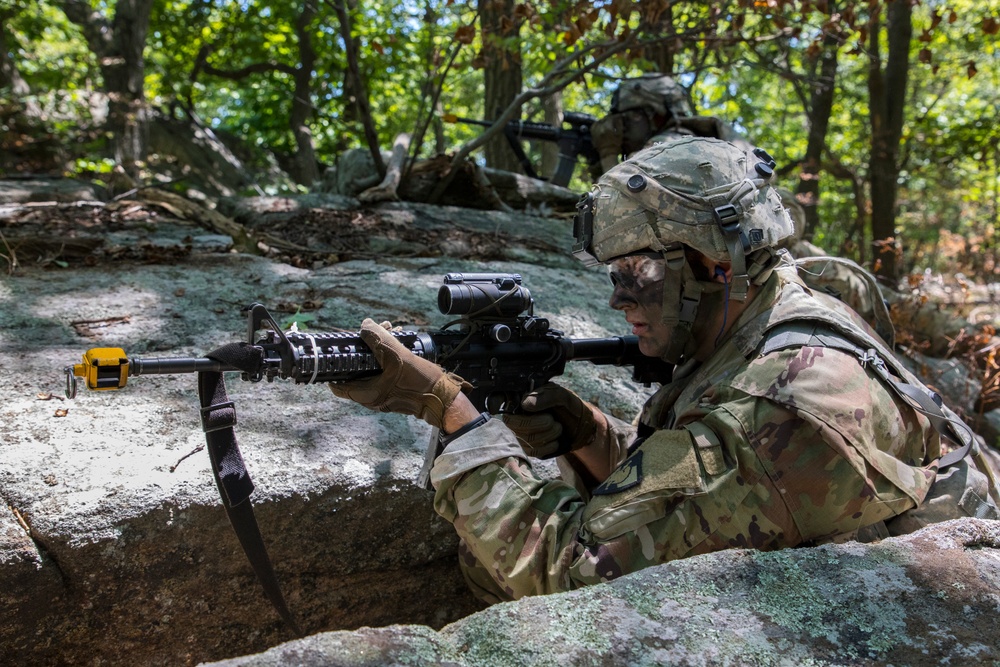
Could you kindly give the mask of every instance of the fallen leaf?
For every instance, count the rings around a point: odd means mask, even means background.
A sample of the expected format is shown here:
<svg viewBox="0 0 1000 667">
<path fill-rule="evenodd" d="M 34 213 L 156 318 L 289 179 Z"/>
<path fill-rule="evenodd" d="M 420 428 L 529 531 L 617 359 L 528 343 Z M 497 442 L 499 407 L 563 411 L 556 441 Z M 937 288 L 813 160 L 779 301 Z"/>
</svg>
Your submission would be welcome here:
<svg viewBox="0 0 1000 667">
<path fill-rule="evenodd" d="M 54 416 L 57 417 L 64 417 L 68 415 L 69 410 L 66 408 L 61 408 L 56 410 Z"/>
</svg>

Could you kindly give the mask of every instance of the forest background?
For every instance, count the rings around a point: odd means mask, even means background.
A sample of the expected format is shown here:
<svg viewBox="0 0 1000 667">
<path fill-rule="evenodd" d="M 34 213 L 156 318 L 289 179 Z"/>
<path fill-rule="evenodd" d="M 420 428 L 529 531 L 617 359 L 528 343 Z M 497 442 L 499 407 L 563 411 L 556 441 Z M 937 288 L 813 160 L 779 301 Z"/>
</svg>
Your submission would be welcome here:
<svg viewBox="0 0 1000 667">
<path fill-rule="evenodd" d="M 0 0 L 0 100 L 6 173 L 56 172 L 104 182 L 114 191 L 154 183 L 184 191 L 184 175 L 150 147 L 149 126 L 155 117 L 181 118 L 240 141 L 249 164 L 273 155 L 288 178 L 257 178 L 249 192 L 307 191 L 348 148 L 367 148 L 380 171 L 385 169 L 382 154 L 401 132 L 410 136 L 410 159 L 445 154 L 516 172 L 519 165 L 497 130 L 443 122 L 446 114 L 503 121 L 520 119 L 556 123 L 564 110 L 604 116 L 618 80 L 652 70 L 672 74 L 689 91 L 697 114 L 720 117 L 778 160 L 780 177 L 806 211 L 805 238 L 830 251 L 857 260 L 891 282 L 924 269 L 991 283 L 997 270 L 997 230 L 1000 225 L 1000 55 L 1000 1 L 791 2 L 767 0 L 707 3 L 663 0 L 529 3 L 512 0 L 409 0 L 386 2 L 363 0 Z M 551 174 L 554 144 L 538 143 L 528 155 Z M 590 185 L 582 167 L 569 187 L 582 192 Z"/>
<path fill-rule="evenodd" d="M 440 257 L 460 267 L 530 265 L 539 302 L 570 335 L 609 336 L 621 322 L 609 308 L 592 309 L 597 280 L 566 255 L 572 205 L 591 181 L 582 160 L 568 188 L 570 207 L 510 214 L 404 203 L 373 206 L 325 194 L 333 166 L 340 173 L 347 156 L 367 155 L 376 173 L 401 135 L 409 135 L 407 169 L 431 162 L 519 170 L 500 129 L 516 118 L 558 124 L 563 111 L 605 116 L 619 79 L 654 71 L 672 74 L 687 89 L 697 114 L 719 118 L 776 157 L 780 184 L 804 211 L 805 237 L 832 253 L 859 260 L 897 290 L 893 308 L 901 357 L 983 435 L 994 458 L 1000 441 L 1000 299 L 997 234 L 1000 223 L 1000 0 L 784 2 L 780 0 L 537 2 L 506 0 L 0 0 L 0 307 L 5 324 L 0 352 L 3 416 L 0 535 L 18 538 L 2 572 L 8 623 L 0 639 L 40 663 L 83 661 L 182 664 L 265 649 L 285 639 L 276 615 L 265 628 L 257 587 L 216 585 L 250 575 L 234 550 L 204 456 L 191 457 L 202 437 L 185 377 L 149 378 L 129 393 L 88 395 L 70 406 L 58 398 L 65 363 L 96 343 L 144 352 L 203 353 L 209 340 L 231 341 L 236 310 L 253 298 L 296 320 L 343 327 L 372 315 L 423 329 L 436 315 L 422 296 Z M 470 613 L 455 563 L 452 527 L 432 521 L 427 493 L 413 483 L 429 433 L 394 415 L 358 414 L 353 404 L 280 384 L 247 387 L 248 405 L 272 407 L 241 412 L 241 437 L 261 466 L 259 516 L 294 593 L 295 611 L 311 631 L 404 623 L 436 624 Z M 574 369 L 564 377 L 577 392 L 626 419 L 646 400 L 639 387 L 608 380 L 604 370 Z M 911 596 L 962 611 L 972 594 L 931 575 Z M 553 174 L 556 146 L 543 142 L 524 145 L 540 173 Z M 338 237 L 316 256 L 286 257 L 278 241 L 308 242 Z M 191 137 L 198 135 L 232 161 L 196 164 Z M 447 115 L 497 120 L 493 128 L 444 122 Z M 841 607 L 854 628 L 858 609 L 853 597 Z M 958 648 L 977 647 L 982 633 L 973 628 Z M 864 624 L 876 628 L 900 628 L 895 619 Z M 788 608 L 801 629 L 797 594 Z M 63 253 L 73 240 L 80 254 Z"/>
</svg>

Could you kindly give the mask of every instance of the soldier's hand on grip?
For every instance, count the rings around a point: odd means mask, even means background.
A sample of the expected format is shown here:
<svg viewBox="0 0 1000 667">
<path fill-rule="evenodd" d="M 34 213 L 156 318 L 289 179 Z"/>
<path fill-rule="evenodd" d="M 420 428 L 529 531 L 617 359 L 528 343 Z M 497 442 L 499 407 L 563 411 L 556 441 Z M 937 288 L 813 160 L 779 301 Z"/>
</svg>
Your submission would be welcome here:
<svg viewBox="0 0 1000 667">
<path fill-rule="evenodd" d="M 446 372 L 438 365 L 416 356 L 389 333 L 392 326 L 387 323 L 380 325 L 366 318 L 362 324 L 359 334 L 364 343 L 371 349 L 382 371 L 379 375 L 359 380 L 329 384 L 333 393 L 341 398 L 347 398 L 373 410 L 416 416 L 434 426 L 441 427 L 446 410 L 464 388 L 471 388 L 464 380 L 455 374 Z"/>
<path fill-rule="evenodd" d="M 514 432 L 526 454 L 538 458 L 550 458 L 562 455 L 590 444 L 593 440 L 598 430 L 606 424 L 603 414 L 596 408 L 583 400 L 573 392 L 557 384 L 549 383 L 526 395 L 521 404 L 522 413 L 503 415 L 504 422 Z"/>
</svg>

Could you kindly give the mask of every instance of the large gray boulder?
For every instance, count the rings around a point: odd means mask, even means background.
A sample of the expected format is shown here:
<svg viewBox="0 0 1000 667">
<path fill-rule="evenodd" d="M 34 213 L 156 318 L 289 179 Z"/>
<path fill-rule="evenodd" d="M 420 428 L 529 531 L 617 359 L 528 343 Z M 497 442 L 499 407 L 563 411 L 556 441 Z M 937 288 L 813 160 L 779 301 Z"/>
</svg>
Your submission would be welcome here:
<svg viewBox="0 0 1000 667">
<path fill-rule="evenodd" d="M 233 244 L 164 208 L 129 201 L 70 219 L 73 208 L 56 207 L 42 215 L 16 206 L 0 207 L 0 230 L 48 239 L 60 248 L 68 236 L 102 241 L 84 256 L 19 254 L 20 266 L 0 281 L 0 499 L 0 658 L 4 664 L 193 664 L 261 652 L 291 638 L 261 593 L 224 514 L 202 445 L 194 375 L 134 377 L 121 392 L 87 392 L 63 401 L 64 370 L 92 346 L 122 347 L 131 356 L 196 356 L 247 336 L 242 306 L 263 302 L 283 325 L 295 320 L 313 330 L 355 329 L 365 316 L 418 329 L 438 328 L 449 318 L 436 311 L 437 288 L 447 271 L 521 272 L 535 299 L 535 312 L 575 339 L 619 335 L 628 329 L 620 315 L 606 307 L 607 277 L 601 270 L 585 270 L 564 254 L 570 242 L 568 220 L 397 204 L 351 212 L 346 201 L 328 198 L 257 198 L 222 208 L 251 230 L 275 232 L 318 248 L 318 253 L 278 260 L 230 252 Z M 685 611 L 687 603 L 715 604 L 748 647 L 787 647 L 794 663 L 811 633 L 876 649 L 898 635 L 938 656 L 991 656 L 959 630 L 951 599 L 978 613 L 988 596 L 974 585 L 973 563 L 984 586 L 997 586 L 995 528 L 975 523 L 989 538 L 966 547 L 931 548 L 938 538 L 765 554 L 735 552 L 680 563 L 588 591 L 500 606 L 455 624 L 482 608 L 467 592 L 458 569 L 453 529 L 431 511 L 431 493 L 415 484 L 431 429 L 414 419 L 373 413 L 333 397 L 325 387 L 244 383 L 233 377 L 228 386 L 239 417 L 237 432 L 256 488 L 256 513 L 293 613 L 307 634 L 375 626 L 356 635 L 337 633 L 275 650 L 309 653 L 324 642 L 342 642 L 375 664 L 434 662 L 440 655 L 459 664 L 503 664 L 537 655 L 547 641 L 587 664 L 647 655 L 652 663 L 674 655 L 673 636 L 696 648 L 736 641 L 717 632 L 704 607 L 670 630 L 653 622 Z M 616 416 L 630 418 L 649 392 L 622 369 L 573 362 L 560 381 Z M 936 626 L 890 624 L 887 636 L 866 609 L 854 612 L 849 600 L 864 600 L 858 578 L 869 588 L 927 598 L 943 613 Z M 766 581 L 772 621 L 746 613 L 751 599 L 739 591 L 754 580 Z M 828 569 L 821 599 L 795 597 L 824 563 Z M 864 663 L 867 654 L 833 647 L 823 660 Z M 782 629 L 809 615 L 820 618 L 796 637 Z M 514 638 L 492 650 L 483 637 L 500 633 Z M 872 553 L 890 569 L 863 569 Z M 527 638 L 534 625 L 547 628 L 539 640 Z M 923 548 L 928 552 L 912 565 L 901 562 Z M 543 624 L 543 612 L 570 625 Z M 602 619 L 591 626 L 568 622 L 592 617 Z M 726 646 L 705 654 L 727 660 Z M 954 563 L 972 563 L 952 579 Z M 615 597 L 633 600 L 631 610 Z"/>
<path fill-rule="evenodd" d="M 1000 643 L 996 630 L 996 614 L 1000 599 L 1000 522 L 969 519 L 935 525 L 912 535 L 868 545 L 854 543 L 772 552 L 729 550 L 658 566 L 603 584 L 571 592 L 496 605 L 438 630 L 412 625 L 326 633 L 277 646 L 261 654 L 212 663 L 214 667 L 341 667 L 423 665 L 466 667 L 685 665 L 689 666 L 742 665 L 896 665 L 921 666 L 998 664 Z"/>
<path fill-rule="evenodd" d="M 64 370 L 92 346 L 123 347 L 130 356 L 196 356 L 247 336 L 241 306 L 261 301 L 282 324 L 296 318 L 312 330 L 355 329 L 366 316 L 420 329 L 442 326 L 449 318 L 437 312 L 437 290 L 446 271 L 519 271 L 537 300 L 535 311 L 574 338 L 623 334 L 624 321 L 592 296 L 606 291 L 606 275 L 556 261 L 551 267 L 436 257 L 392 257 L 354 260 L 311 269 L 191 243 L 200 230 L 183 221 L 162 219 L 128 227 L 128 244 L 160 249 L 136 263 L 100 255 L 67 266 L 27 263 L 0 282 L 0 417 L 0 592 L 0 655 L 6 664 L 185 664 L 261 651 L 291 637 L 262 594 L 228 524 L 203 451 L 194 375 L 133 377 L 122 391 L 82 392 L 74 401 L 63 400 Z M 256 512 L 292 611 L 306 632 L 408 623 L 439 627 L 481 608 L 467 592 L 457 566 L 454 530 L 432 512 L 430 492 L 415 484 L 431 429 L 403 416 L 376 414 L 334 397 L 326 387 L 242 382 L 235 377 L 227 383 L 238 414 L 237 433 L 254 482 Z M 627 370 L 573 363 L 562 381 L 619 415 L 629 416 L 648 391 L 632 382 Z M 568 232 L 566 222 L 538 219 L 539 233 L 552 238 Z M 495 243 L 504 244 L 504 235 L 494 223 Z M 403 215 L 397 206 L 384 215 Z"/>
</svg>

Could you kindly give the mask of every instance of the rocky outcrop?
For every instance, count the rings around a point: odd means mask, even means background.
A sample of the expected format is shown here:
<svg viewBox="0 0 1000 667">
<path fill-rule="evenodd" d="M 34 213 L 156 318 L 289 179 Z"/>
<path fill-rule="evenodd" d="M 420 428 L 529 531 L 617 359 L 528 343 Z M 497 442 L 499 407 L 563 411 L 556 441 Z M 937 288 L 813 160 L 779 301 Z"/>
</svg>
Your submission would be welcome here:
<svg viewBox="0 0 1000 667">
<path fill-rule="evenodd" d="M 0 208 L 0 270 L 7 272 L 0 284 L 0 579 L 0 656 L 4 664 L 193 664 L 263 651 L 291 638 L 264 598 L 228 524 L 208 467 L 192 375 L 134 377 L 121 392 L 82 392 L 75 401 L 63 400 L 64 370 L 91 347 L 123 347 L 130 356 L 196 356 L 247 336 L 241 307 L 263 302 L 281 324 L 320 331 L 356 328 L 366 315 L 416 329 L 440 327 L 449 319 L 437 311 L 437 290 L 447 272 L 520 272 L 535 299 L 535 312 L 574 339 L 616 335 L 623 332 L 622 316 L 606 307 L 607 277 L 600 269 L 585 269 L 565 254 L 571 237 L 568 220 L 397 203 L 356 210 L 352 199 L 318 195 L 224 201 L 217 212 L 258 239 L 272 233 L 311 250 L 301 256 L 258 248 L 264 255 L 236 253 L 232 238 L 200 225 L 197 211 L 180 211 L 170 200 L 28 206 L 21 193 L 17 203 Z M 482 608 L 467 592 L 456 566 L 454 531 L 432 512 L 430 493 L 415 484 L 431 429 L 413 419 L 373 413 L 332 397 L 324 387 L 242 383 L 234 377 L 228 384 L 237 408 L 242 449 L 255 482 L 257 515 L 293 612 L 307 633 L 377 626 L 354 635 L 339 633 L 309 641 L 341 641 L 375 661 L 396 659 L 378 647 L 399 646 L 399 662 L 422 662 L 408 638 L 458 664 L 501 664 L 530 654 L 510 643 L 489 654 L 480 634 L 504 633 L 537 648 L 515 624 L 521 609 L 541 609 L 567 621 L 624 609 L 611 593 L 656 587 L 627 578 L 610 586 L 485 610 L 462 627 L 454 622 Z M 852 575 L 855 551 L 883 548 L 853 546 L 765 554 L 731 553 L 649 572 L 702 598 L 726 594 L 731 617 L 745 615 L 736 579 L 702 567 L 707 561 L 749 575 L 762 563 L 795 583 L 802 558 L 831 559 L 829 582 Z M 630 418 L 648 392 L 624 370 L 574 361 L 560 381 L 619 418 Z M 655 649 L 632 609 L 634 636 L 599 625 L 552 626 L 541 637 L 554 645 L 574 644 L 582 665 Z M 943 625 L 920 629 L 914 620 L 904 635 L 930 651 L 958 631 Z M 753 642 L 796 645 L 768 621 L 739 630 Z M 698 615 L 671 634 L 694 646 L 699 631 L 711 640 L 715 622 Z M 941 567 L 957 558 L 996 559 L 995 547 L 933 551 Z M 687 598 L 648 597 L 666 619 Z M 927 580 L 915 595 L 965 595 Z M 37 239 L 46 246 L 19 246 L 17 266 L 10 261 L 13 237 Z M 833 609 L 847 619 L 848 598 L 860 592 L 851 581 Z M 818 614 L 818 607 L 790 598 L 789 614 Z M 831 625 L 828 635 L 868 641 L 863 633 Z M 65 252 L 70 240 L 100 242 L 75 254 Z M 600 658 L 598 648 L 610 642 L 619 648 Z M 298 645 L 306 655 L 319 643 Z M 859 628 L 876 628 L 863 615 Z"/>
<path fill-rule="evenodd" d="M 129 224 L 112 243 L 152 249 L 137 260 L 94 254 L 89 262 L 66 257 L 60 264 L 27 262 L 0 282 L 0 421 L 0 618 L 0 656 L 5 664 L 113 664 L 182 665 L 259 651 L 291 638 L 260 590 L 228 524 L 203 451 L 194 376 L 143 376 L 116 392 L 82 392 L 74 401 L 63 400 L 64 372 L 88 347 L 123 347 L 129 356 L 196 356 L 247 336 L 241 306 L 263 302 L 284 327 L 294 320 L 310 330 L 355 329 L 366 315 L 417 329 L 440 327 L 449 319 L 437 311 L 437 291 L 446 272 L 501 270 L 521 273 L 536 300 L 535 312 L 573 338 L 620 334 L 619 314 L 589 300 L 603 293 L 607 278 L 601 271 L 449 258 L 385 256 L 306 268 L 190 242 L 198 227 L 161 213 L 144 224 Z M 243 383 L 233 376 L 228 390 L 237 407 L 241 445 L 254 482 L 256 513 L 293 613 L 306 632 L 408 623 L 439 627 L 481 608 L 468 594 L 455 562 L 456 539 L 450 526 L 433 513 L 430 493 L 415 484 L 431 429 L 417 420 L 371 412 L 333 397 L 325 387 Z M 626 370 L 579 363 L 562 380 L 619 416 L 630 416 L 645 395 Z M 563 222 L 537 219 L 538 234 L 558 235 Z M 493 243 L 502 244 L 503 232 L 494 227 Z"/>
<path fill-rule="evenodd" d="M 673 562 L 577 591 L 497 605 L 437 630 L 413 625 L 320 634 L 273 648 L 261 654 L 212 663 L 214 667 L 272 667 L 283 664 L 304 667 L 344 667 L 435 664 L 459 667 L 569 665 L 631 666 L 636 665 L 899 665 L 935 667 L 946 664 L 994 664 L 1000 657 L 1000 640 L 996 633 L 996 613 L 1000 600 L 1000 522 L 969 519 L 939 524 L 908 536 L 868 545 L 854 543 L 770 552 L 731 550 Z"/>
</svg>

